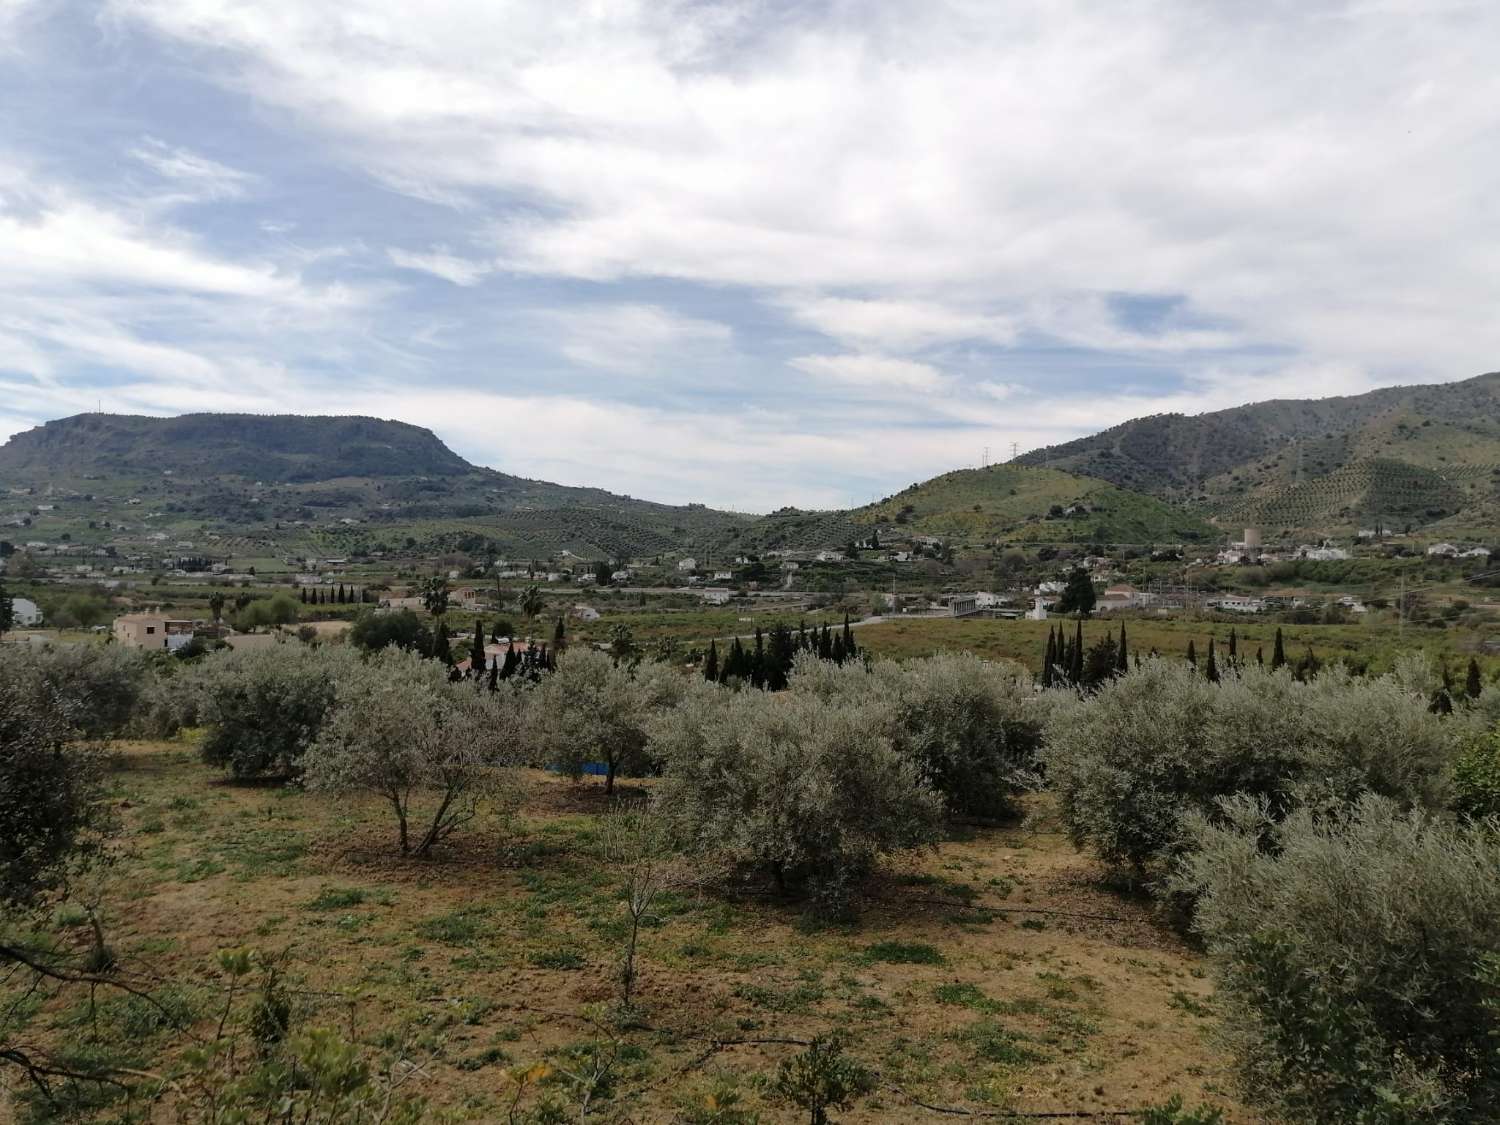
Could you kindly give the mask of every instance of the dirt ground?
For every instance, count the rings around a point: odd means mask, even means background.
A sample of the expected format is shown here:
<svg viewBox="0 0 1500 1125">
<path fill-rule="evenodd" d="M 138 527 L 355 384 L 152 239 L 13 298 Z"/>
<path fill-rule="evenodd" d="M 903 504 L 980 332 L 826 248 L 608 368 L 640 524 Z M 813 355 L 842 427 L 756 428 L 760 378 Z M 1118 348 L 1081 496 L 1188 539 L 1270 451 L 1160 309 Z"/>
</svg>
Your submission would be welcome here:
<svg viewBox="0 0 1500 1125">
<path fill-rule="evenodd" d="M 390 812 L 374 802 L 338 800 L 294 789 L 232 785 L 200 763 L 188 742 L 127 744 L 112 778 L 123 834 L 102 910 L 110 942 L 131 972 L 182 994 L 211 1031 L 223 1004 L 217 952 L 247 946 L 285 957 L 299 1027 L 332 1026 L 386 1062 L 398 1057 L 421 1068 L 409 1087 L 458 1120 L 504 1120 L 520 1074 L 541 1061 L 554 1071 L 519 1103 L 550 1096 L 569 1103 L 568 1072 L 582 1059 L 615 1061 L 588 1121 L 716 1120 L 710 1109 L 731 1103 L 767 1122 L 805 1120 L 769 1090 L 778 1063 L 817 1033 L 844 1031 L 849 1052 L 877 1074 L 877 1091 L 836 1117 L 845 1122 L 942 1120 L 956 1110 L 979 1114 L 1136 1110 L 1180 1094 L 1188 1106 L 1211 1103 L 1232 1123 L 1261 1120 L 1233 1100 L 1225 1060 L 1212 1043 L 1214 1000 L 1202 957 L 1153 920 L 1146 904 L 1106 889 L 1100 871 L 1048 825 L 1045 804 L 1034 807 L 1025 828 L 972 828 L 884 873 L 870 887 L 854 924 L 812 927 L 799 908 L 750 885 L 732 891 L 687 869 L 640 938 L 639 1018 L 622 1031 L 612 1016 L 626 915 L 618 883 L 593 853 L 593 823 L 605 804 L 598 778 L 577 786 L 541 772 L 526 775 L 527 798 L 517 824 L 480 823 L 425 861 L 400 858 Z M 34 1035 L 114 1040 L 146 1069 L 161 1071 L 182 1046 L 175 1031 L 85 1028 L 56 1005 L 32 1017 Z"/>
</svg>

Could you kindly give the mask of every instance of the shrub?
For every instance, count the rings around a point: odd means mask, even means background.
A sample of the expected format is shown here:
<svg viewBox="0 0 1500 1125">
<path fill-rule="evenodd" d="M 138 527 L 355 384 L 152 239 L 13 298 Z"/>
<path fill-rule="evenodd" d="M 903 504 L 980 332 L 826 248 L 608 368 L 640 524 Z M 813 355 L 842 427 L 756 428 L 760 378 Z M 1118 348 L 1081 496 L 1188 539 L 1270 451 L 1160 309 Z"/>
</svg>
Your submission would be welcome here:
<svg viewBox="0 0 1500 1125">
<path fill-rule="evenodd" d="M 774 1090 L 779 1097 L 808 1113 L 810 1125 L 826 1125 L 830 1121 L 827 1110 L 847 1107 L 876 1088 L 875 1076 L 866 1068 L 845 1054 L 843 1037 L 837 1035 L 814 1038 L 807 1049 L 780 1063 L 774 1083 Z"/>
<path fill-rule="evenodd" d="M 1377 796 L 1366 796 L 1340 821 L 1300 808 L 1278 824 L 1263 803 L 1242 796 L 1225 802 L 1220 825 L 1198 815 L 1189 823 L 1195 849 L 1180 860 L 1174 883 L 1199 899 L 1195 923 L 1219 964 L 1227 1029 L 1247 1091 L 1287 1120 L 1311 1122 L 1463 1122 L 1500 1119 L 1500 1059 L 1494 1044 L 1500 1030 L 1499 981 L 1486 971 L 1500 949 L 1500 839 L 1486 825 L 1456 825 Z"/>
<path fill-rule="evenodd" d="M 859 663 L 840 666 L 802 654 L 797 659 L 789 685 L 793 691 L 833 702 L 884 702 L 889 707 L 889 734 L 898 749 L 912 758 L 933 787 L 943 794 L 948 808 L 959 815 L 996 816 L 1011 811 L 1011 799 L 1026 786 L 1041 740 L 1043 709 L 1025 676 L 986 663 L 971 655 L 944 655 L 903 663 L 883 661 L 868 669 Z"/>
<path fill-rule="evenodd" d="M 516 793 L 501 767 L 514 758 L 519 729 L 514 698 L 508 693 L 476 692 L 471 685 L 449 683 L 443 666 L 410 653 L 388 650 L 355 664 L 337 682 L 336 705 L 303 760 L 305 781 L 310 789 L 338 792 L 368 792 L 388 802 L 397 822 L 400 851 L 424 857 L 438 843 L 475 818 L 485 803 L 513 804 Z"/>
<path fill-rule="evenodd" d="M 281 644 L 265 649 L 220 654 L 202 661 L 191 675 L 200 705 L 200 718 L 209 728 L 200 748 L 204 762 L 226 768 L 236 777 L 295 776 L 305 751 L 316 740 L 333 703 L 337 680 L 353 673 L 357 662 L 352 654 L 328 647 L 312 649 L 299 645 Z"/>
<path fill-rule="evenodd" d="M 1359 681 L 1333 670 L 1309 685 L 1286 674 L 1243 668 L 1213 684 L 1183 663 L 1154 660 L 1103 687 L 1096 695 L 1057 705 L 1048 723 L 1041 758 L 1074 843 L 1090 847 L 1107 862 L 1132 867 L 1138 875 L 1160 874 L 1181 845 L 1183 825 L 1188 814 L 1214 815 L 1219 797 L 1244 792 L 1264 799 L 1275 817 L 1303 803 L 1335 808 L 1370 790 L 1409 804 L 1435 808 L 1446 805 L 1457 727 L 1428 711 L 1425 696 L 1406 690 L 1395 677 Z"/>
<path fill-rule="evenodd" d="M 1457 761 L 1454 770 L 1455 794 L 1455 808 L 1460 812 L 1471 817 L 1500 817 L 1500 730 L 1474 739 Z"/>
<path fill-rule="evenodd" d="M 631 667 L 595 650 L 582 649 L 565 652 L 554 673 L 542 681 L 530 702 L 530 726 L 534 742 L 548 762 L 576 780 L 589 762 L 602 762 L 606 768 L 606 793 L 612 793 L 617 774 L 638 775 L 649 770 L 647 726 L 653 716 L 676 703 L 687 689 L 688 681 L 664 665 L 648 662 Z"/>
<path fill-rule="evenodd" d="M 0 678 L 11 680 L 23 679 L 43 684 L 47 693 L 66 714 L 68 722 L 79 735 L 91 738 L 107 738 L 126 731 L 149 682 L 153 659 L 145 654 L 113 646 L 83 645 L 48 647 L 9 645 L 0 650 Z"/>
<path fill-rule="evenodd" d="M 24 903 L 52 883 L 98 823 L 98 759 L 92 752 L 70 745 L 69 707 L 46 681 L 36 676 L 0 678 L 0 902 Z"/>
<path fill-rule="evenodd" d="M 357 648 L 367 652 L 393 647 L 416 652 L 427 657 L 432 654 L 434 639 L 431 631 L 415 613 L 407 608 L 391 613 L 380 613 L 373 610 L 363 610 L 353 623 L 348 635 L 349 642 Z"/>
<path fill-rule="evenodd" d="M 880 856 L 937 840 L 943 804 L 909 758 L 896 749 L 889 735 L 890 711 L 874 703 L 828 704 L 811 695 L 744 693 L 708 688 L 689 696 L 678 708 L 659 717 L 652 727 L 654 745 L 665 761 L 666 782 L 659 790 L 662 812 L 679 841 L 692 853 L 767 872 L 782 890 L 801 886 L 813 891 L 815 910 L 835 914 L 846 906 L 852 885 L 869 871 Z"/>
</svg>

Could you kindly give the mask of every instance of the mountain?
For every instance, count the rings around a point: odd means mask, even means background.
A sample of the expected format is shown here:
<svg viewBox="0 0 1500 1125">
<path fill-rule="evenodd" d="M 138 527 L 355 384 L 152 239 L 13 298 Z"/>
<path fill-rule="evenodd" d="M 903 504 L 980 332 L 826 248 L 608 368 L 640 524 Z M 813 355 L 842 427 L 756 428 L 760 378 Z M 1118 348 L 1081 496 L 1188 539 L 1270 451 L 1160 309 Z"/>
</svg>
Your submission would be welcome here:
<svg viewBox="0 0 1500 1125">
<path fill-rule="evenodd" d="M 1006 464 L 980 469 L 954 471 L 911 486 L 877 503 L 846 511 L 811 512 L 788 508 L 770 514 L 749 527 L 730 533 L 733 547 L 747 551 L 833 547 L 864 539 L 877 527 L 969 544 L 998 541 L 1061 543 L 1166 543 L 1217 537 L 1213 528 L 1197 516 L 1163 500 L 1063 471 Z"/>
<path fill-rule="evenodd" d="M 473 551 L 486 547 L 516 558 L 542 557 L 564 549 L 591 558 L 667 553 L 715 540 L 751 519 L 697 505 L 675 506 L 514 476 L 470 464 L 427 429 L 373 418 L 202 414 L 165 418 L 86 414 L 50 422 L 15 436 L 0 449 L 0 488 L 30 492 L 11 512 L 0 508 L 0 520 L 29 519 L 38 539 L 87 545 L 186 542 L 212 555 L 341 555 L 382 550 Z"/>
<path fill-rule="evenodd" d="M 1167 500 L 1186 503 L 1224 527 L 1253 522 L 1273 532 L 1340 533 L 1379 522 L 1394 528 L 1409 526 L 1436 534 L 1493 534 L 1500 525 L 1500 373 L 1490 373 L 1460 382 L 1386 388 L 1355 396 L 1302 400 L 1275 400 L 1192 416 L 1173 414 L 1144 417 L 1071 442 L 1030 452 L 1017 459 L 1022 464 L 1084 474 Z"/>
<path fill-rule="evenodd" d="M 203 473 L 279 483 L 304 483 L 345 477 L 462 476 L 476 469 L 444 445 L 431 431 L 404 423 L 361 417 L 328 417 L 192 414 L 169 418 L 84 414 L 50 422 L 15 436 L 0 449 L 0 479 L 35 477 L 49 479 L 112 477 L 135 473 Z"/>
</svg>

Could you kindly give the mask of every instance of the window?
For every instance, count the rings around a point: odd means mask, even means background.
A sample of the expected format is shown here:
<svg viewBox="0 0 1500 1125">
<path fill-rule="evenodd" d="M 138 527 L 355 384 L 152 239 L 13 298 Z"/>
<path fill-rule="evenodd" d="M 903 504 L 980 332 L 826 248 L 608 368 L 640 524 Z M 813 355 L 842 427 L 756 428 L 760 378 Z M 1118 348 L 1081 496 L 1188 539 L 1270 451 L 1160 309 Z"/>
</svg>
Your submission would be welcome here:
<svg viewBox="0 0 1500 1125">
<path fill-rule="evenodd" d="M 145 632 L 148 636 L 154 634 L 155 630 L 155 626 L 145 626 Z"/>
</svg>

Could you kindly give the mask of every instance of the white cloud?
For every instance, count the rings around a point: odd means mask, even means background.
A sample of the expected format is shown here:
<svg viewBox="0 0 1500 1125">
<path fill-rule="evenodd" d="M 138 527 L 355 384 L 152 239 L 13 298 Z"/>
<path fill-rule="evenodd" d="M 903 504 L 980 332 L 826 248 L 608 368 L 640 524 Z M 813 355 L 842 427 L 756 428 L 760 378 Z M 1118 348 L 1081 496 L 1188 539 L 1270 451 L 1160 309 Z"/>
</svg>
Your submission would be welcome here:
<svg viewBox="0 0 1500 1125">
<path fill-rule="evenodd" d="M 649 374 L 671 362 L 672 366 L 704 361 L 722 353 L 732 341 L 732 330 L 722 323 L 680 315 L 656 305 L 623 303 L 593 306 L 586 305 L 547 313 L 540 320 L 560 334 L 559 349 L 567 358 L 582 366 L 627 374 Z"/>
<path fill-rule="evenodd" d="M 1500 79 L 1480 45 L 1500 37 L 1500 9 L 1475 3 L 1432 10 L 1337 1 L 1204 10 L 1195 3 L 1057 8 L 1047 3 L 812 6 L 771 17 L 755 2 L 493 6 L 481 0 L 412 5 L 382 0 L 319 7 L 294 0 L 114 0 L 115 11 L 187 43 L 223 51 L 222 79 L 338 138 L 377 177 L 462 206 L 494 234 L 509 269 L 594 280 L 659 276 L 807 294 L 793 314 L 853 347 L 897 352 L 956 337 L 1008 342 L 1016 332 L 1052 333 L 1082 346 L 1169 353 L 1251 342 L 1362 365 L 1387 381 L 1399 373 L 1453 378 L 1484 367 L 1500 347 L 1486 232 L 1500 167 L 1488 154 Z M 1196 319 L 1159 332 L 1137 332 L 1090 303 L 1109 293 L 1181 294 Z M 475 203 L 495 191 L 536 204 L 523 218 Z M 869 308 L 829 290 L 857 289 Z"/>
<path fill-rule="evenodd" d="M 155 138 L 147 137 L 130 153 L 134 158 L 164 178 L 180 186 L 186 198 L 196 201 L 231 199 L 241 197 L 255 177 L 186 149 L 171 146 Z"/>
<path fill-rule="evenodd" d="M 389 248 L 387 252 L 392 263 L 399 267 L 428 273 L 462 287 L 477 285 L 490 271 L 490 264 L 452 255 L 441 248 L 425 253 L 408 252 L 397 248 Z"/>
<path fill-rule="evenodd" d="M 924 363 L 893 357 L 863 354 L 842 355 L 812 355 L 793 358 L 789 362 L 794 368 L 819 378 L 866 388 L 893 388 L 930 391 L 943 386 L 944 378 L 936 368 Z"/>
<path fill-rule="evenodd" d="M 930 302 L 883 299 L 855 299 L 835 297 L 815 297 L 803 299 L 788 298 L 778 302 L 796 320 L 850 346 L 899 351 L 917 350 L 933 345 L 974 339 L 1008 346 L 1016 340 L 1016 327 L 1009 318 L 962 312 Z"/>
</svg>

